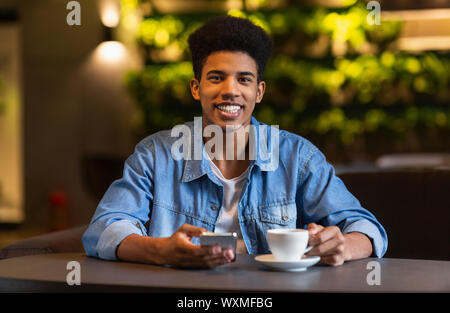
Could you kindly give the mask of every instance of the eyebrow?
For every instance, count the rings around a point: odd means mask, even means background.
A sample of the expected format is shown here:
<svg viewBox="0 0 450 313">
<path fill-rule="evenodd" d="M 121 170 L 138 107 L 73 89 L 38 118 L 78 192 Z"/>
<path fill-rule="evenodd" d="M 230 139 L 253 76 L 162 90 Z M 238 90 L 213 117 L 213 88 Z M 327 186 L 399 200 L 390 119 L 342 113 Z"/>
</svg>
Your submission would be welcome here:
<svg viewBox="0 0 450 313">
<path fill-rule="evenodd" d="M 225 75 L 225 72 L 224 71 L 216 70 L 213 70 L 209 71 L 206 75 L 212 74 L 216 74 Z M 246 75 L 254 77 L 256 76 L 251 72 L 246 71 L 242 72 L 238 72 L 238 75 L 243 76 L 248 76 Z"/>
</svg>

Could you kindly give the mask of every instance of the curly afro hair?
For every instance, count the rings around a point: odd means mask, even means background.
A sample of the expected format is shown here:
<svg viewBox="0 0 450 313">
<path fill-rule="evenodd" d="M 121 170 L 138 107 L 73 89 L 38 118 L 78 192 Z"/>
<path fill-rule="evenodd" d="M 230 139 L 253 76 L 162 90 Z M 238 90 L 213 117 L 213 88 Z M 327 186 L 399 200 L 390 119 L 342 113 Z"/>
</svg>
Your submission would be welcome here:
<svg viewBox="0 0 450 313">
<path fill-rule="evenodd" d="M 271 39 L 264 30 L 246 19 L 229 16 L 219 16 L 211 19 L 190 35 L 188 41 L 191 52 L 194 72 L 196 79 L 200 80 L 203 66 L 208 56 L 214 52 L 219 51 L 238 51 L 246 53 L 256 61 L 258 72 L 258 81 L 262 80 L 265 67 L 270 56 L 273 44 Z"/>
</svg>

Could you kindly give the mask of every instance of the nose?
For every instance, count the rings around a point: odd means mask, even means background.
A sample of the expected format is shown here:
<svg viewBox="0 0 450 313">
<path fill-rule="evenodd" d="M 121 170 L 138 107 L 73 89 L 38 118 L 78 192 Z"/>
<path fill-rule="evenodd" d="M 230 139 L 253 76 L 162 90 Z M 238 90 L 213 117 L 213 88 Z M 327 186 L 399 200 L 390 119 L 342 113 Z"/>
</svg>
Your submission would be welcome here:
<svg viewBox="0 0 450 313">
<path fill-rule="evenodd" d="M 228 78 L 224 80 L 222 86 L 221 95 L 223 100 L 232 100 L 236 97 L 238 96 L 239 92 L 237 82 L 232 77 L 228 77 Z"/>
</svg>

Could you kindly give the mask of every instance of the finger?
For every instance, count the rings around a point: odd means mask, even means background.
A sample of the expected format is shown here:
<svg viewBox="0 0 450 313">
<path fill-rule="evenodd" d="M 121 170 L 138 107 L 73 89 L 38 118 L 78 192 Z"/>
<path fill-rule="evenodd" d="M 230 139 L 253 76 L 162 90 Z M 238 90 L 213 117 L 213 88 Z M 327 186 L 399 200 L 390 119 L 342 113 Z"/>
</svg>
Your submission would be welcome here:
<svg viewBox="0 0 450 313">
<path fill-rule="evenodd" d="M 335 226 L 330 226 L 323 229 L 315 235 L 309 240 L 309 243 L 314 246 L 321 244 L 331 239 L 336 236 L 341 235 L 342 235 L 339 228 Z"/>
<path fill-rule="evenodd" d="M 198 255 L 192 255 L 186 256 L 182 262 L 180 262 L 180 266 L 187 267 L 206 268 L 210 268 L 231 262 L 224 256 L 225 251 L 219 254 L 210 254 L 208 249 L 202 249 L 203 251 Z"/>
<path fill-rule="evenodd" d="M 316 234 L 323 230 L 325 228 L 321 225 L 319 225 L 315 223 L 309 223 L 307 227 L 309 235 L 308 245 L 312 246 L 313 244 L 312 240 Z"/>
<path fill-rule="evenodd" d="M 321 257 L 320 263 L 325 264 L 332 266 L 339 266 L 343 264 L 344 263 L 344 259 L 342 256 L 338 255 L 329 255 L 331 256 L 327 256 Z"/>
<path fill-rule="evenodd" d="M 209 256 L 218 255 L 222 253 L 222 251 L 221 246 L 218 244 L 210 246 L 205 246 L 199 247 L 194 251 L 194 254 L 198 256 L 204 256 L 211 255 Z"/>
<path fill-rule="evenodd" d="M 336 238 L 333 238 L 321 244 L 314 246 L 307 254 L 307 255 L 316 256 L 325 256 L 337 254 L 342 254 L 344 251 L 344 246 L 342 241 Z"/>
<path fill-rule="evenodd" d="M 174 254 L 175 253 L 185 255 L 192 255 L 201 254 L 201 249 L 203 248 L 191 242 L 190 239 L 183 235 L 185 234 L 180 232 L 179 233 L 175 233 L 172 237 L 173 237 L 171 245 L 172 245 Z"/>
<path fill-rule="evenodd" d="M 203 257 L 208 260 L 218 259 L 223 258 L 228 260 L 234 258 L 234 254 L 232 250 L 228 248 L 226 249 L 220 248 L 222 247 L 218 244 L 214 246 L 203 247 L 206 248 L 204 254 L 202 254 Z"/>
<path fill-rule="evenodd" d="M 178 230 L 185 234 L 192 237 L 199 237 L 202 233 L 207 231 L 205 228 L 199 227 L 193 225 L 187 224 L 183 224 Z"/>
<path fill-rule="evenodd" d="M 234 261 L 234 260 L 236 256 L 233 250 L 231 249 L 226 249 L 225 252 L 225 256 L 230 262 Z"/>
<path fill-rule="evenodd" d="M 323 229 L 324 229 L 324 227 L 315 223 L 309 223 L 307 227 L 308 231 L 310 236 L 314 236 L 315 235 Z"/>
<path fill-rule="evenodd" d="M 229 251 L 225 250 L 219 250 L 220 246 L 211 246 L 209 247 L 199 247 L 194 255 L 186 256 L 185 260 L 178 266 L 193 268 L 211 268 L 230 263 L 231 261 L 227 255 Z M 220 251 L 220 254 L 215 252 Z"/>
<path fill-rule="evenodd" d="M 204 247 L 206 246 L 199 247 L 201 246 L 195 246 L 198 248 L 194 249 L 193 250 L 193 254 L 196 256 L 203 256 L 211 254 L 210 247 L 208 246 Z"/>
<path fill-rule="evenodd" d="M 225 252 L 219 255 L 209 256 L 205 256 L 204 260 L 209 267 L 213 267 L 222 265 L 230 263 L 231 261 L 226 257 Z"/>
<path fill-rule="evenodd" d="M 230 248 L 222 249 L 221 250 L 219 246 L 219 249 L 211 251 L 213 252 L 209 254 L 205 254 L 205 257 L 208 259 L 222 259 L 226 261 L 227 261 L 227 263 L 231 262 L 235 260 L 235 255 L 234 251 Z"/>
<path fill-rule="evenodd" d="M 235 253 L 234 252 L 231 248 L 221 249 L 220 253 L 210 254 L 211 257 L 220 256 L 225 258 L 228 262 L 234 261 L 235 257 Z"/>
</svg>

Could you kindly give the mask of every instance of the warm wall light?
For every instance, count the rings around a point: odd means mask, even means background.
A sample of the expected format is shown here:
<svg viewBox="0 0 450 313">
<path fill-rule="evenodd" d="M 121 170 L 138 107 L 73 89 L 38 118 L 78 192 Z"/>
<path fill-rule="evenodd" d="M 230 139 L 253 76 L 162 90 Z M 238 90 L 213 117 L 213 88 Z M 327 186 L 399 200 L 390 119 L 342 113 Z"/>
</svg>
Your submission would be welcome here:
<svg viewBox="0 0 450 313">
<path fill-rule="evenodd" d="M 110 63 L 114 63 L 123 60 L 126 54 L 126 50 L 124 46 L 124 45 L 119 42 L 115 41 L 105 41 L 107 42 L 102 42 L 96 49 L 95 53 L 100 59 L 102 61 Z"/>
<path fill-rule="evenodd" d="M 99 2 L 100 16 L 105 32 L 103 40 L 96 49 L 94 53 L 95 59 L 101 62 L 112 63 L 117 62 L 123 60 L 126 54 L 126 49 L 123 44 L 112 39 L 112 33 L 113 29 L 119 25 L 120 17 L 120 7 L 119 0 L 100 0 Z"/>
<path fill-rule="evenodd" d="M 112 28 L 117 27 L 119 23 L 120 17 L 120 5 L 118 1 L 116 0 L 101 0 L 100 3 L 100 15 L 102 23 L 107 27 Z"/>
<path fill-rule="evenodd" d="M 118 26 L 119 22 L 119 17 L 118 13 L 114 8 L 110 7 L 109 7 L 102 12 L 102 16 L 101 19 L 103 24 L 107 27 L 113 28 Z"/>
</svg>

